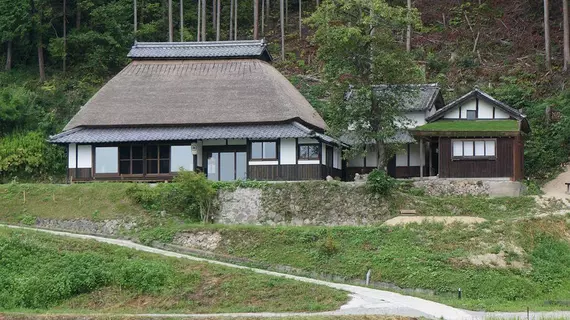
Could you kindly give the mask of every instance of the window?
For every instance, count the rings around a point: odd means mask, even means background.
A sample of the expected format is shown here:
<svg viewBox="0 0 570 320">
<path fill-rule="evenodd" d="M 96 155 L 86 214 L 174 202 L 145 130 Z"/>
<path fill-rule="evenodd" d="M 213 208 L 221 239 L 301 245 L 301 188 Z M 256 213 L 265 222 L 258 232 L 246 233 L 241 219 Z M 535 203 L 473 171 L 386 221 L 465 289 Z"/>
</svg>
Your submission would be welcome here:
<svg viewBox="0 0 570 320">
<path fill-rule="evenodd" d="M 186 170 L 193 170 L 194 166 L 193 159 L 194 155 L 192 153 L 192 146 L 171 146 L 171 172 L 178 172 L 182 168 Z"/>
<path fill-rule="evenodd" d="M 301 160 L 319 160 L 319 145 L 315 144 L 311 144 L 303 145 L 300 144 L 299 146 L 298 159 Z"/>
<path fill-rule="evenodd" d="M 252 142 L 251 147 L 251 160 L 277 160 L 277 143 L 274 141 L 267 142 Z"/>
<path fill-rule="evenodd" d="M 453 158 L 478 158 L 476 157 L 485 158 L 495 158 L 496 154 L 496 140 L 452 140 L 452 152 Z"/>
<path fill-rule="evenodd" d="M 468 110 L 466 111 L 467 113 L 467 120 L 475 120 L 477 118 L 476 111 L 477 110 Z"/>
<path fill-rule="evenodd" d="M 151 145 L 147 147 L 146 157 L 147 161 L 147 174 L 166 174 L 170 173 L 170 146 L 166 145 Z"/>
<path fill-rule="evenodd" d="M 143 146 L 119 146 L 119 174 L 143 174 Z"/>
<path fill-rule="evenodd" d="M 96 147 L 95 150 L 95 173 L 118 173 L 118 147 Z"/>
</svg>

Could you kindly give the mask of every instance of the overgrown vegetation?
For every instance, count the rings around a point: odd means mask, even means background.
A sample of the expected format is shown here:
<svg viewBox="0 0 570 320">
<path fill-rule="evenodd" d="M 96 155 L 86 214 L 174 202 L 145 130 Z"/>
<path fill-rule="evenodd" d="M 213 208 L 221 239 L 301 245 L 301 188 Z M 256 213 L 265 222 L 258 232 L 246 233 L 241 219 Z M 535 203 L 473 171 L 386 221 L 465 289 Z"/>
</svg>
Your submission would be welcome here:
<svg viewBox="0 0 570 320">
<path fill-rule="evenodd" d="M 217 226 L 184 228 L 185 232 L 202 232 L 219 233 L 223 240 L 219 242 L 215 252 L 225 255 L 250 259 L 252 263 L 267 267 L 290 266 L 310 276 L 331 275 L 362 280 L 369 269 L 372 271 L 372 281 L 393 283 L 403 288 L 418 288 L 432 290 L 434 294 L 419 294 L 426 298 L 469 309 L 491 311 L 495 310 L 522 311 L 528 306 L 533 310 L 568 310 L 570 276 L 570 245 L 568 241 L 569 223 L 566 217 L 487 222 L 477 225 L 412 224 L 407 226 L 383 227 L 281 227 L 269 228 L 249 226 Z M 462 288 L 463 299 L 457 299 L 457 289 Z"/>
<path fill-rule="evenodd" d="M 336 309 L 347 300 L 346 294 L 337 290 L 275 277 L 260 275 L 249 271 L 229 269 L 224 267 L 142 253 L 129 249 L 83 240 L 76 240 L 31 232 L 15 231 L 0 227 L 0 310 L 74 311 L 130 312 L 186 312 L 190 313 L 221 312 L 300 311 L 315 311 Z"/>
<path fill-rule="evenodd" d="M 387 195 L 391 192 L 395 185 L 395 180 L 391 177 L 383 170 L 374 169 L 368 176 L 366 183 L 368 188 L 371 192 L 383 195 Z"/>
</svg>

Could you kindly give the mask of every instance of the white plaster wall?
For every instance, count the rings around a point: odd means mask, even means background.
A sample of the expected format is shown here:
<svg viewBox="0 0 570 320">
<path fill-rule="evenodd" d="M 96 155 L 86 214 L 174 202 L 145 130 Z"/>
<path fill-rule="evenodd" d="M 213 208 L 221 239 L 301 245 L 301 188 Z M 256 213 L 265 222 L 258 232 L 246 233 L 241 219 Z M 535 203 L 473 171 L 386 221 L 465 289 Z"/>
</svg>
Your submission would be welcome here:
<svg viewBox="0 0 570 320">
<path fill-rule="evenodd" d="M 295 164 L 296 162 L 296 149 L 297 151 L 296 143 L 295 139 L 281 139 L 280 144 L 280 163 L 285 165 Z"/>
<path fill-rule="evenodd" d="M 194 170 L 194 166 L 193 159 L 192 150 L 191 146 L 171 146 L 171 172 L 178 172 L 181 167 L 186 170 Z"/>
<path fill-rule="evenodd" d="M 69 144 L 68 147 L 68 168 L 76 168 L 76 152 L 75 147 L 76 149 L 76 144 Z"/>
<path fill-rule="evenodd" d="M 493 105 L 489 103 L 484 99 L 479 99 L 479 112 L 478 117 L 484 119 L 492 119 L 493 117 Z M 496 113 L 501 110 L 496 110 L 495 114 Z"/>
<path fill-rule="evenodd" d="M 421 159 L 420 154 L 420 145 L 418 144 L 411 144 L 410 147 L 410 166 L 420 166 L 424 159 Z M 424 146 L 424 150 L 425 152 L 425 148 Z"/>
<path fill-rule="evenodd" d="M 318 140 L 311 138 L 298 138 L 298 143 L 301 144 L 318 144 L 319 142 Z"/>
<path fill-rule="evenodd" d="M 459 117 L 459 111 L 458 107 L 455 108 L 450 110 L 445 113 L 443 118 L 448 119 L 458 119 Z"/>
<path fill-rule="evenodd" d="M 298 164 L 319 164 L 319 160 L 298 160 Z"/>
<path fill-rule="evenodd" d="M 92 166 L 92 146 L 90 145 L 79 145 L 78 148 L 78 168 L 91 168 Z"/>
<path fill-rule="evenodd" d="M 407 145 L 405 145 L 402 150 L 399 150 L 396 154 L 396 167 L 404 167 L 408 166 L 407 147 Z"/>
<path fill-rule="evenodd" d="M 277 161 L 249 161 L 249 165 L 277 165 L 280 163 Z"/>
<path fill-rule="evenodd" d="M 426 114 L 422 111 L 417 111 L 419 112 L 409 112 L 405 113 L 405 116 L 409 122 L 410 121 L 412 122 L 405 127 L 409 128 L 414 128 L 418 126 L 420 126 L 426 123 L 425 118 L 426 118 Z"/>
<path fill-rule="evenodd" d="M 226 145 L 226 140 L 224 139 L 213 139 L 211 140 L 203 140 L 203 146 L 213 146 Z"/>
<path fill-rule="evenodd" d="M 228 139 L 227 142 L 228 145 L 246 145 L 246 139 Z"/>
<path fill-rule="evenodd" d="M 367 151 L 366 158 L 366 167 L 377 167 L 377 157 L 376 148 L 373 146 L 369 146 Z"/>
<path fill-rule="evenodd" d="M 364 157 L 357 157 L 348 160 L 347 167 L 364 167 Z"/>
<path fill-rule="evenodd" d="M 475 99 L 474 98 L 467 101 L 461 105 L 461 119 L 467 119 L 467 111 L 470 110 L 476 111 L 477 109 L 477 104 Z"/>
<path fill-rule="evenodd" d="M 342 165 L 342 158 L 341 151 L 339 148 L 335 147 L 333 149 L 333 168 L 340 169 L 341 169 Z"/>
</svg>

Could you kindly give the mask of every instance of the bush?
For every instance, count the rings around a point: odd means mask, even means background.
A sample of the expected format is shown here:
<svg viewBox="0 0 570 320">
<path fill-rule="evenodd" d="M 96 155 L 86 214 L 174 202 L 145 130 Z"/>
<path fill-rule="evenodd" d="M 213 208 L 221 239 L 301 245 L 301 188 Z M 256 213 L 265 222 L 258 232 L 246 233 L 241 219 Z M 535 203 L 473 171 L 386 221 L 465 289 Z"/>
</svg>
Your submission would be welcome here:
<svg viewBox="0 0 570 320">
<path fill-rule="evenodd" d="M 395 186 L 395 180 L 391 177 L 383 170 L 374 169 L 368 176 L 367 183 L 367 188 L 372 192 L 377 194 L 386 195 L 390 194 Z"/>
<path fill-rule="evenodd" d="M 214 202 L 217 192 L 213 182 L 209 181 L 203 173 L 196 173 L 192 171 L 181 171 L 176 176 L 173 183 L 160 184 L 154 187 L 146 185 L 134 185 L 127 190 L 127 195 L 137 203 L 141 204 L 146 210 L 157 212 L 164 212 L 183 214 L 189 218 L 206 222 L 210 222 L 214 208 Z"/>
</svg>

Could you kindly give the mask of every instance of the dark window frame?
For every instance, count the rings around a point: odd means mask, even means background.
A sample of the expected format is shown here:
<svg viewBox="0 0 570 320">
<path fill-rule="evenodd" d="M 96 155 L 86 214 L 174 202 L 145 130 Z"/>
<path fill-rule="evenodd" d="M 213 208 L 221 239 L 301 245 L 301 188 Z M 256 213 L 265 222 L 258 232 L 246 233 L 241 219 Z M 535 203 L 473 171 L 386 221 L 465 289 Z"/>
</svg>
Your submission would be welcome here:
<svg viewBox="0 0 570 320">
<path fill-rule="evenodd" d="M 488 139 L 490 138 L 485 139 L 451 139 L 451 152 L 452 160 L 497 160 L 497 139 Z M 487 155 L 487 148 L 485 143 L 484 149 L 485 155 L 475 155 L 475 142 L 486 142 L 488 141 L 494 141 L 494 155 L 491 156 Z M 454 155 L 454 142 L 461 141 L 462 143 L 462 156 L 458 156 Z M 472 157 L 471 155 L 465 156 L 464 153 L 465 147 L 465 143 L 472 143 L 473 153 Z"/>
<path fill-rule="evenodd" d="M 145 170 L 144 169 L 145 175 L 157 176 L 158 175 L 171 175 L 171 145 L 163 144 L 149 144 L 145 146 L 143 156 L 144 156 Z M 149 161 L 155 161 L 157 166 L 157 173 L 149 173 Z M 148 149 L 153 147 L 156 148 L 157 154 L 157 158 L 148 158 Z M 162 158 L 160 152 L 160 148 L 165 146 L 169 148 L 168 154 L 168 158 Z M 168 161 L 168 172 L 161 172 L 161 161 Z"/>
<path fill-rule="evenodd" d="M 249 148 L 250 152 L 249 159 L 252 161 L 278 161 L 279 155 L 279 150 L 278 152 L 279 145 L 277 140 L 256 140 L 250 142 L 250 146 Z M 264 158 L 265 143 L 273 143 L 275 146 L 275 157 L 271 158 Z M 261 158 L 255 158 L 253 155 L 253 145 L 256 143 L 260 143 L 262 144 L 261 153 Z"/>
<path fill-rule="evenodd" d="M 466 110 L 466 119 L 469 120 L 476 120 L 477 118 L 477 110 Z M 473 117 L 471 118 L 470 119 L 469 114 L 473 114 Z"/>
<path fill-rule="evenodd" d="M 320 160 L 321 158 L 321 152 L 319 144 L 309 143 L 305 143 L 301 144 L 298 144 L 297 149 L 297 159 L 300 160 L 304 161 L 315 160 Z M 303 147 L 316 147 L 317 151 L 317 157 L 315 158 L 305 158 L 301 157 L 301 148 Z M 308 154 L 308 149 L 307 152 Z"/>
<path fill-rule="evenodd" d="M 138 144 L 132 144 L 128 145 L 117 145 L 118 151 L 118 174 L 120 175 L 139 176 L 143 176 L 145 173 L 145 169 L 144 165 L 145 159 L 145 149 L 144 145 Z M 133 161 L 141 161 L 142 165 L 142 173 L 133 173 Z M 133 147 L 141 147 L 141 158 L 133 158 Z M 121 148 L 128 148 L 129 152 L 129 159 L 121 159 Z M 121 173 L 121 164 L 126 162 L 130 163 L 129 164 L 129 173 Z"/>
</svg>

